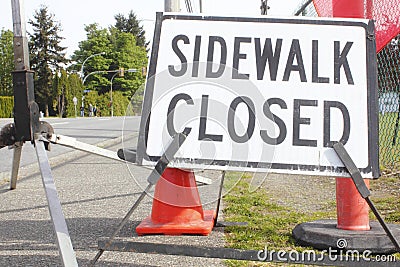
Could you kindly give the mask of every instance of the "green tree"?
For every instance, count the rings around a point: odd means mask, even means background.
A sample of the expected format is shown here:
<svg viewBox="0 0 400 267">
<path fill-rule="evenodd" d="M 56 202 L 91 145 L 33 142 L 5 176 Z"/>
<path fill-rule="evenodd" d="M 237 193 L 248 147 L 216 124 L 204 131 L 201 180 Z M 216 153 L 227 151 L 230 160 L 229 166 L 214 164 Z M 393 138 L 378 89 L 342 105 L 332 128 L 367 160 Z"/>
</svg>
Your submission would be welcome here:
<svg viewBox="0 0 400 267">
<path fill-rule="evenodd" d="M 62 71 L 56 73 L 56 75 L 54 75 L 53 84 L 53 91 L 54 93 L 53 98 L 54 100 L 53 107 L 57 112 L 59 117 L 66 117 L 67 115 L 67 108 L 68 102 L 67 98 L 69 94 L 69 89 L 68 76 L 66 70 L 60 70 Z"/>
<path fill-rule="evenodd" d="M 129 33 L 135 36 L 136 40 L 136 45 L 141 47 L 145 47 L 145 49 L 148 45 L 150 43 L 146 41 L 145 35 L 145 31 L 136 16 L 134 12 L 131 10 L 128 15 L 128 17 L 126 17 L 122 14 L 118 14 L 114 17 L 116 21 L 115 25 L 115 29 L 116 28 L 122 32 Z"/>
<path fill-rule="evenodd" d="M 65 47 L 60 46 L 60 42 L 65 38 L 59 36 L 61 29 L 60 23 L 56 22 L 54 15 L 49 13 L 47 6 L 41 6 L 39 10 L 35 11 L 34 20 L 29 20 L 28 23 L 32 25 L 33 33 L 28 35 L 30 36 L 29 49 L 31 56 L 30 58 L 31 68 L 35 73 L 35 98 L 41 110 L 44 110 L 45 116 L 49 116 L 49 109 L 52 105 L 53 89 L 52 83 L 53 79 L 53 71 L 61 68 L 61 65 L 67 63 L 68 61 L 65 56 Z"/>
<path fill-rule="evenodd" d="M 109 94 L 111 87 L 111 80 L 113 76 L 113 91 L 121 91 L 128 100 L 132 97 L 139 86 L 144 83 L 144 78 L 141 73 L 141 68 L 147 66 L 147 55 L 145 47 L 136 45 L 136 38 L 133 34 L 122 32 L 114 26 L 107 29 L 103 29 L 96 24 L 86 25 L 87 39 L 79 43 L 79 50 L 75 51 L 71 59 L 79 63 L 74 66 L 78 72 L 81 68 L 84 61 L 85 63 L 84 68 L 85 82 L 84 87 L 91 91 L 95 91 L 100 95 Z M 127 69 L 136 69 L 138 72 L 130 72 L 126 71 L 123 77 L 113 75 L 121 68 Z M 92 57 L 89 56 L 102 53 L 103 54 Z M 97 71 L 100 73 L 92 73 Z"/>
<path fill-rule="evenodd" d="M 111 54 L 113 62 L 110 65 L 110 69 L 115 69 L 124 68 L 124 70 L 133 69 L 137 72 L 125 72 L 124 77 L 115 77 L 113 84 L 113 90 L 122 91 L 129 98 L 131 98 L 140 85 L 144 83 L 144 78 L 141 72 L 142 67 L 147 66 L 147 54 L 145 48 L 141 46 L 137 46 L 135 36 L 129 33 L 122 32 L 114 27 L 110 28 L 111 36 L 111 43 L 114 51 Z"/>
<path fill-rule="evenodd" d="M 13 89 L 11 72 L 14 70 L 13 47 L 13 35 L 12 31 L 2 29 L 0 33 L 0 96 L 9 96 L 13 95 Z"/>
<path fill-rule="evenodd" d="M 14 98 L 11 96 L 0 96 L 0 118 L 11 118 L 13 113 L 14 103 Z"/>
<path fill-rule="evenodd" d="M 75 107 L 73 102 L 73 98 L 76 97 L 78 101 L 77 107 L 77 114 L 79 114 L 79 109 L 82 103 L 83 89 L 82 83 L 80 77 L 75 73 L 68 75 L 68 82 L 69 92 L 66 96 L 66 99 L 67 103 L 66 107 L 67 117 L 71 117 L 75 116 Z"/>
<path fill-rule="evenodd" d="M 85 63 L 82 75 L 85 77 L 90 73 L 97 71 L 101 71 L 108 70 L 110 65 L 111 61 L 108 57 L 112 50 L 109 34 L 108 30 L 100 27 L 96 22 L 85 27 L 87 39 L 79 43 L 79 50 L 74 51 L 74 53 L 71 58 L 74 61 L 79 62 L 75 65 L 76 71 L 80 71 L 80 70 L 84 61 Z M 88 76 L 84 85 L 85 89 L 92 90 L 99 90 L 108 87 L 108 79 L 101 73 Z M 89 56 L 102 53 L 103 54 L 92 57 Z"/>
</svg>

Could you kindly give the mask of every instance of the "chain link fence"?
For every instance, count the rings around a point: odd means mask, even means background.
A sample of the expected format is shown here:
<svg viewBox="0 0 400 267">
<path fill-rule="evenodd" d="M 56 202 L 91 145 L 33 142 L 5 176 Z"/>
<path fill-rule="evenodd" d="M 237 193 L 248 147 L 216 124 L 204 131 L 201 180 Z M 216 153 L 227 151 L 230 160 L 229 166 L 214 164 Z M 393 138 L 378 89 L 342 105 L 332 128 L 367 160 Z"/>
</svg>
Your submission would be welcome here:
<svg viewBox="0 0 400 267">
<path fill-rule="evenodd" d="M 400 176 L 400 140 L 399 131 L 400 109 L 400 45 L 399 43 L 400 35 L 394 39 L 384 48 L 377 54 L 378 62 L 378 69 L 379 121 L 380 158 L 382 170 L 387 173 L 391 173 L 395 172 Z"/>
<path fill-rule="evenodd" d="M 377 54 L 378 73 L 379 129 L 379 139 L 380 167 L 384 175 L 395 175 L 400 176 L 400 89 L 400 35 L 398 35 Z M 293 14 L 297 16 L 307 16 L 314 17 L 318 16 L 317 12 L 314 7 L 313 2 L 309 0 L 305 0 Z"/>
</svg>

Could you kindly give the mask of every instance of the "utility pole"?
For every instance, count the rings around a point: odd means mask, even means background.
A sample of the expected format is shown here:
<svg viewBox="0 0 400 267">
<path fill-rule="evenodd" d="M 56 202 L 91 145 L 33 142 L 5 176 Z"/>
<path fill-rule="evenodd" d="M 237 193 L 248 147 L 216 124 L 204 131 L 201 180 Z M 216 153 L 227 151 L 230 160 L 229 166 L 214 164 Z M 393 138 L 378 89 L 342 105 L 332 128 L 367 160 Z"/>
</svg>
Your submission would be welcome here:
<svg viewBox="0 0 400 267">
<path fill-rule="evenodd" d="M 261 0 L 261 5 L 260 7 L 261 11 L 261 15 L 267 15 L 268 11 L 269 8 L 270 10 L 270 7 L 268 5 L 268 0 Z"/>
<path fill-rule="evenodd" d="M 165 0 L 164 3 L 164 11 L 167 12 L 180 12 L 180 1 L 178 0 Z"/>
</svg>

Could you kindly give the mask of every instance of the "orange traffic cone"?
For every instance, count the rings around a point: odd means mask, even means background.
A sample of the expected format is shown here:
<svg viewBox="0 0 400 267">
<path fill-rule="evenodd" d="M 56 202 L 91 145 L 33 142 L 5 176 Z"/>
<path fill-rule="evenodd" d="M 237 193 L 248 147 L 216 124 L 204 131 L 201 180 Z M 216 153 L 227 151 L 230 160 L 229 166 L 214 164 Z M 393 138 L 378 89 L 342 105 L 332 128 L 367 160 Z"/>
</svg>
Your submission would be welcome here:
<svg viewBox="0 0 400 267">
<path fill-rule="evenodd" d="M 208 235 L 212 230 L 216 213 L 213 210 L 203 211 L 193 171 L 186 171 L 179 169 L 171 168 L 167 168 L 162 175 L 155 187 L 155 191 L 154 196 L 151 215 L 145 219 L 137 226 L 136 231 L 138 235 L 151 234 L 179 235 L 184 234 L 189 234 Z"/>
<path fill-rule="evenodd" d="M 345 230 L 370 230 L 369 219 L 369 206 L 365 199 L 362 198 L 353 182 L 352 178 L 336 178 L 336 192 L 337 214 L 337 228 Z M 336 1 L 335 5 L 332 6 L 332 13 L 333 17 L 360 18 L 364 18 L 364 9 L 365 5 L 363 0 L 352 0 L 350 1 Z M 369 188 L 369 180 L 365 179 L 366 184 Z"/>
<path fill-rule="evenodd" d="M 369 208 L 368 204 L 365 199 L 362 198 L 353 182 L 352 178 L 336 178 L 336 192 L 337 214 L 337 228 L 344 230 L 352 230 L 357 231 L 370 230 L 369 217 Z M 369 188 L 369 180 L 365 178 L 365 183 Z"/>
</svg>

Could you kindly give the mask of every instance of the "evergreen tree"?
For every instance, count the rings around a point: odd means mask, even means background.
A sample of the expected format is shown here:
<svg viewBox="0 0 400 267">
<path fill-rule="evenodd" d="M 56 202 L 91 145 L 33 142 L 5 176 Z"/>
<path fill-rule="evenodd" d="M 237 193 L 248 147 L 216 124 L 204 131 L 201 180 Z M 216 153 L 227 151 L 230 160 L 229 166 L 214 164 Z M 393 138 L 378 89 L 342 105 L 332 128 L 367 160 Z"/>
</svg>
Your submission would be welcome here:
<svg viewBox="0 0 400 267">
<path fill-rule="evenodd" d="M 67 116 L 70 117 L 75 116 L 75 111 L 79 114 L 79 109 L 82 103 L 83 90 L 83 86 L 80 77 L 75 73 L 68 75 L 68 88 L 69 88 L 67 96 L 66 94 L 66 99 L 67 103 L 66 108 Z M 73 98 L 76 97 L 78 101 L 77 107 L 76 107 L 78 110 L 75 110 L 75 106 L 74 107 Z"/>
<path fill-rule="evenodd" d="M 66 117 L 67 113 L 67 111 L 66 113 L 68 103 L 67 98 L 67 97 L 69 93 L 69 89 L 68 76 L 66 71 L 64 70 L 60 70 L 62 71 L 56 73 L 56 75 L 54 75 L 53 86 L 53 90 L 54 94 L 53 98 L 54 100 L 53 107 L 56 107 L 57 112 L 59 117 Z"/>
<path fill-rule="evenodd" d="M 11 72 L 14 70 L 13 47 L 13 35 L 12 31 L 2 29 L 0 33 L 0 96 L 9 96 L 13 95 L 13 89 Z"/>
<path fill-rule="evenodd" d="M 122 14 L 118 14 L 114 17 L 116 21 L 115 26 L 116 28 L 122 32 L 133 34 L 136 38 L 136 45 L 138 46 L 147 48 L 149 42 L 146 42 L 145 33 L 145 31 L 141 25 L 134 12 L 131 10 L 128 15 L 128 17 L 126 17 Z"/>
<path fill-rule="evenodd" d="M 52 84 L 54 71 L 60 68 L 61 65 L 67 63 L 68 61 L 65 56 L 65 47 L 60 46 L 60 42 L 65 38 L 59 36 L 61 29 L 60 23 L 56 22 L 54 15 L 49 13 L 47 6 L 41 6 L 39 10 L 35 11 L 34 20 L 29 20 L 28 23 L 32 25 L 33 30 L 33 34 L 29 34 L 30 38 L 29 49 L 31 57 L 30 58 L 31 68 L 35 73 L 35 95 L 36 101 L 39 105 L 40 109 L 45 111 L 45 116 L 49 116 L 49 107 L 52 107 L 53 88 Z"/>
</svg>

